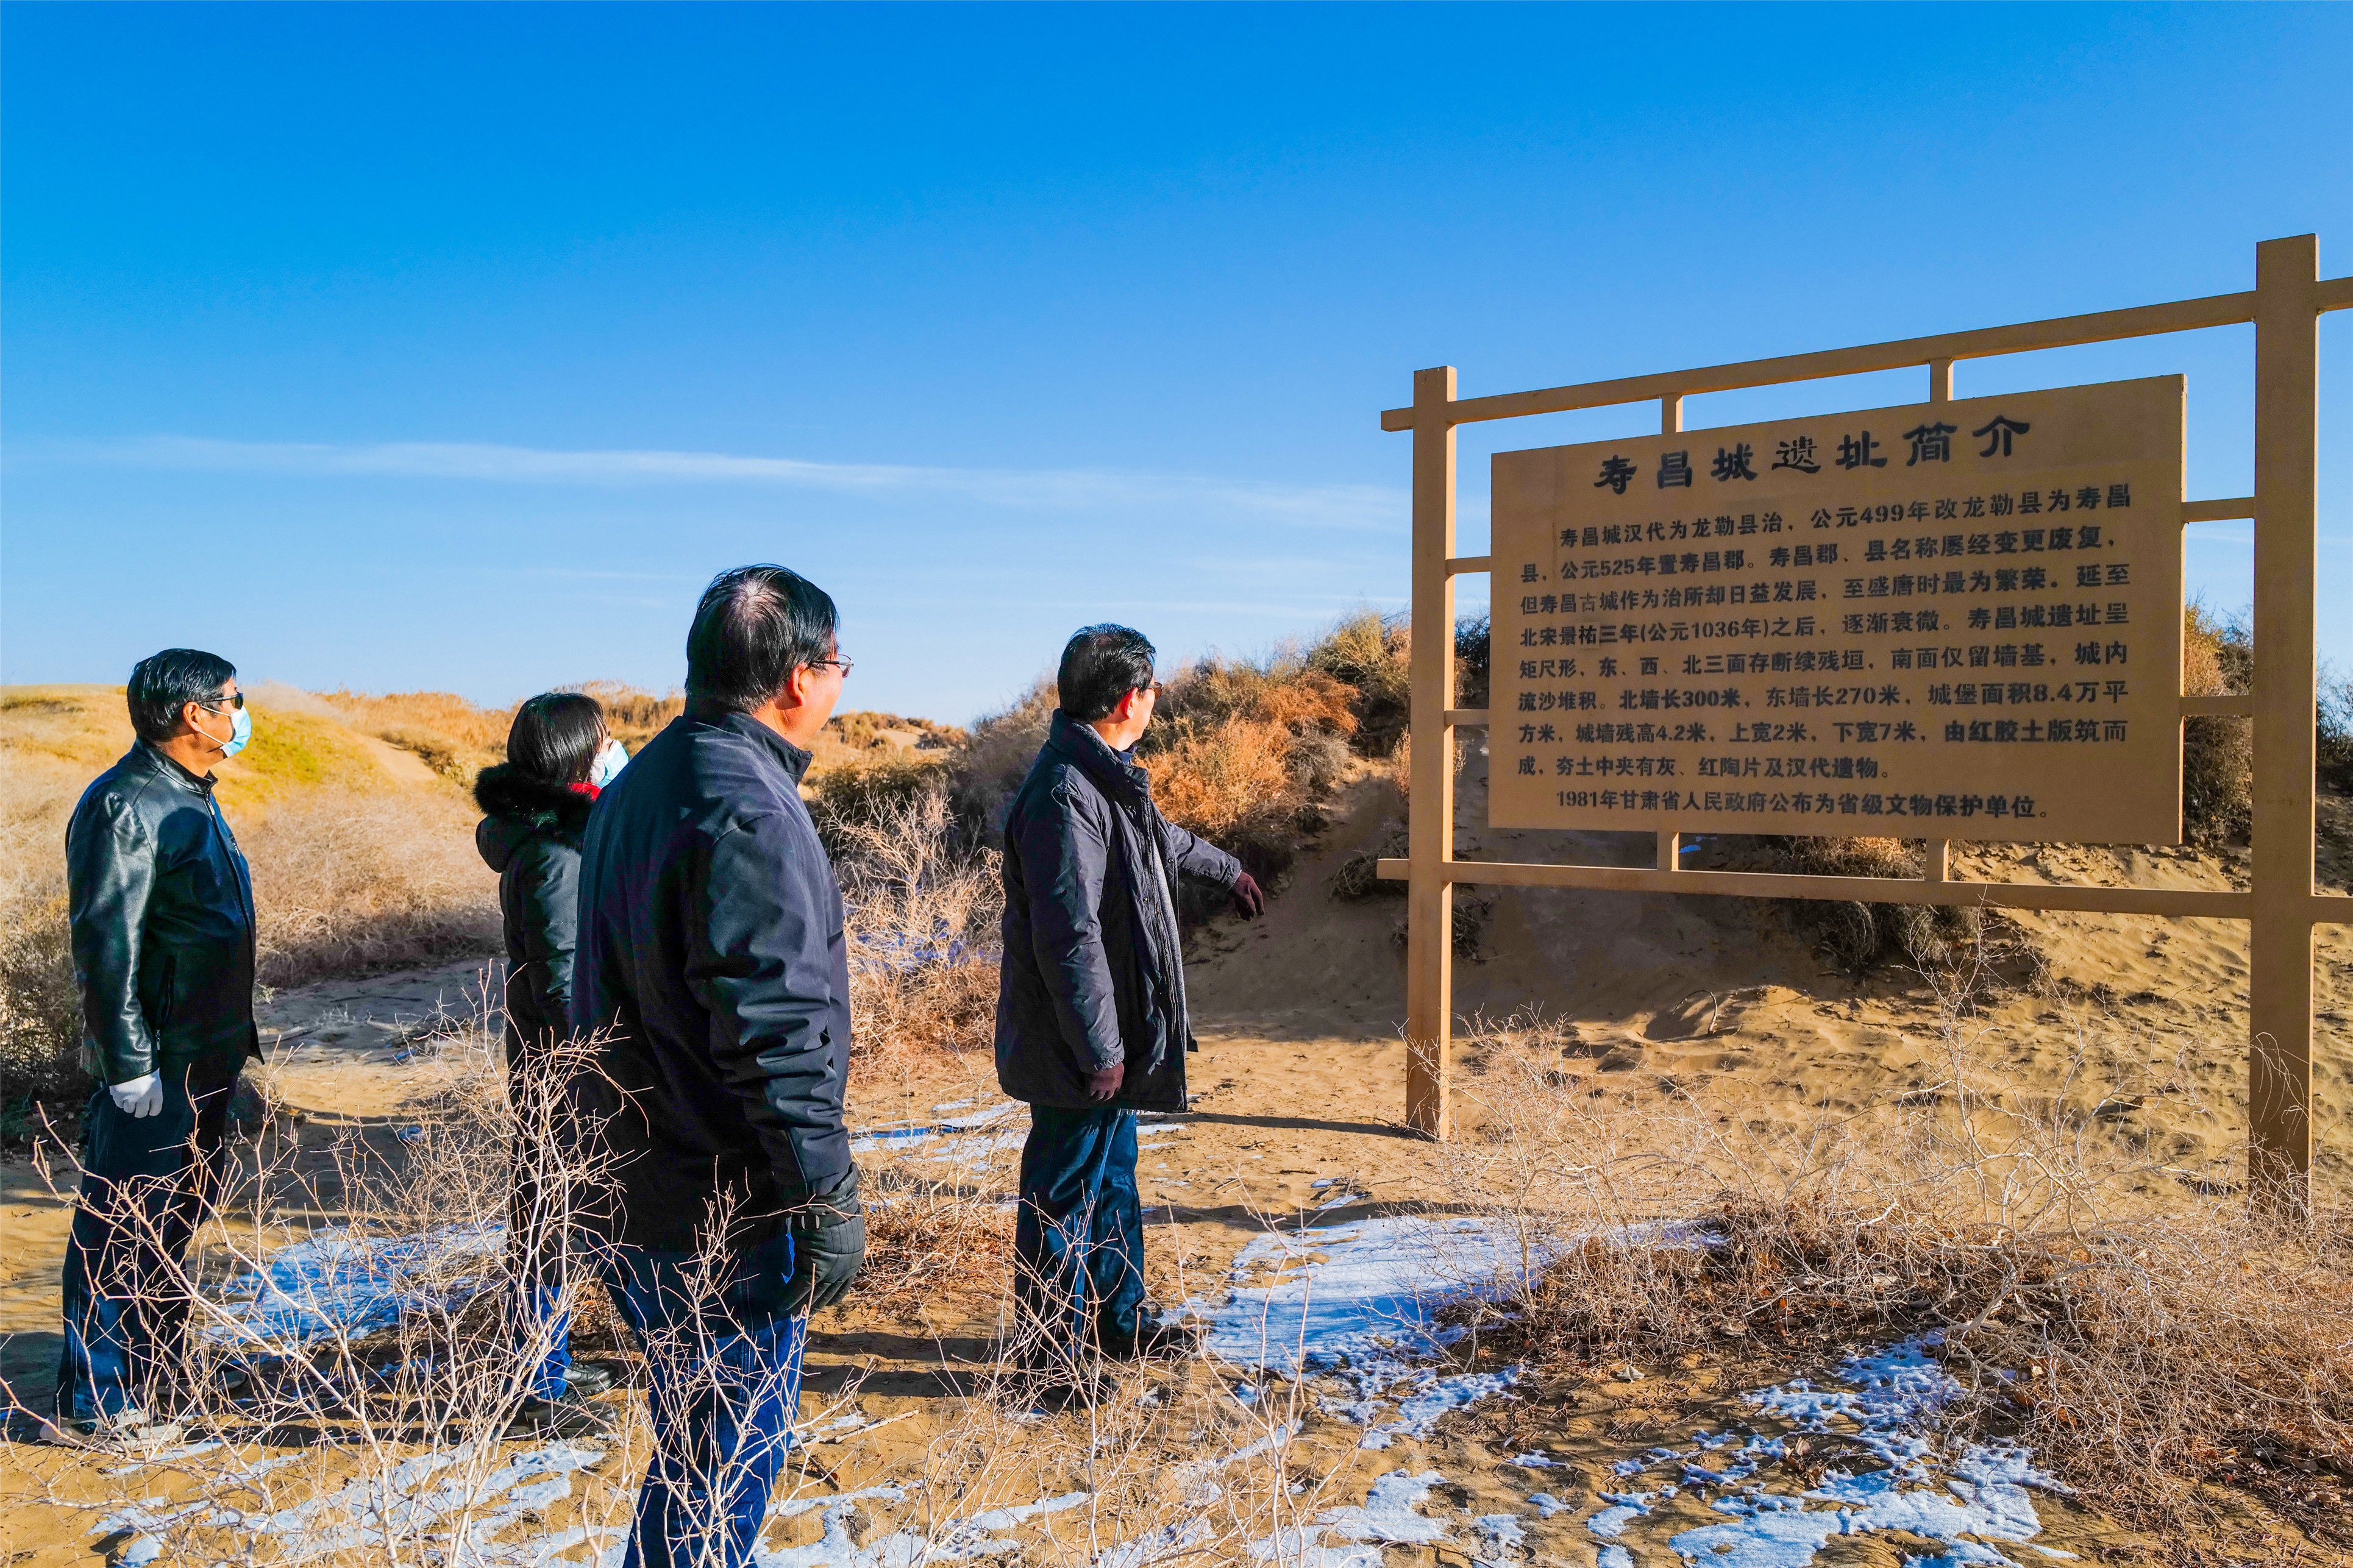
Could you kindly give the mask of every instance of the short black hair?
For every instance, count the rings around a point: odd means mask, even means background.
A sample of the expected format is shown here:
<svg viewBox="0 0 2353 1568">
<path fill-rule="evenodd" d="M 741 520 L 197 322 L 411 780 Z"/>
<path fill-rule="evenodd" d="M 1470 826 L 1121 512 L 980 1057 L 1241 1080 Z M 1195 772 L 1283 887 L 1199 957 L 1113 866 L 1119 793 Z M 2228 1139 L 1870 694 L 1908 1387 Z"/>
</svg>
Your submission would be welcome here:
<svg viewBox="0 0 2353 1568">
<path fill-rule="evenodd" d="M 1060 710 L 1078 721 L 1092 723 L 1109 717 L 1126 693 L 1153 684 L 1156 649 L 1139 631 L 1107 623 L 1083 626 L 1066 643 L 1057 674 Z"/>
<path fill-rule="evenodd" d="M 836 605 L 825 592 L 790 570 L 770 563 L 733 568 L 715 576 L 702 596 L 687 640 L 687 693 L 741 711 L 766 703 L 782 690 L 794 668 L 835 656 L 838 622 Z"/>
<path fill-rule="evenodd" d="M 153 742 L 166 742 L 180 733 L 185 703 L 216 700 L 237 672 L 232 663 L 212 653 L 188 648 L 166 648 L 135 664 L 125 691 L 130 717 L 137 736 Z"/>
<path fill-rule="evenodd" d="M 609 733 L 603 710 L 596 698 L 574 691 L 536 695 L 519 705 L 512 723 L 506 747 L 508 762 L 520 772 L 557 786 L 587 781 L 595 758 Z"/>
</svg>

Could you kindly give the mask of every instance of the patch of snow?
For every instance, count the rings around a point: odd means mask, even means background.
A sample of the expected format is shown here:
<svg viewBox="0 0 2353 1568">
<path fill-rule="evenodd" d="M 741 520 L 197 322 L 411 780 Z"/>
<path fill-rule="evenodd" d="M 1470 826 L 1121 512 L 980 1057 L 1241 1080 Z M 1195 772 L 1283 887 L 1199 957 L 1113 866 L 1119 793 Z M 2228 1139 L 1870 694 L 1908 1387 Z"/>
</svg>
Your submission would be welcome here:
<svg viewBox="0 0 2353 1568">
<path fill-rule="evenodd" d="M 1359 1445 L 1365 1447 L 1383 1447 L 1396 1436 L 1426 1441 L 1438 1420 L 1446 1414 L 1502 1392 L 1518 1380 L 1525 1369 L 1516 1365 L 1493 1373 L 1431 1378 L 1412 1394 L 1398 1401 L 1399 1420 L 1376 1428 Z M 1372 1402 L 1359 1402 L 1359 1408 Z"/>
<path fill-rule="evenodd" d="M 1633 1519 L 1649 1514 L 1652 1493 L 1605 1494 L 1600 1499 L 1610 1505 L 1586 1521 L 1588 1530 L 1596 1536 L 1609 1539 L 1620 1537 Z"/>
<path fill-rule="evenodd" d="M 93 1528 L 98 1534 L 128 1528 L 151 1536 L 181 1521 L 279 1541 L 271 1560 L 290 1563 L 399 1542 L 454 1541 L 462 1524 L 464 1560 L 485 1568 L 536 1568 L 555 1549 L 546 1541 L 505 1544 L 491 1539 L 522 1518 L 570 1494 L 572 1472 L 601 1463 L 604 1451 L 560 1444 L 516 1454 L 478 1479 L 448 1472 L 482 1455 L 471 1447 L 433 1450 L 403 1461 L 385 1475 L 362 1478 L 282 1509 L 248 1510 L 205 1500 L 158 1512 L 162 1498 L 110 1513 Z M 269 1459 L 232 1474 L 246 1479 L 302 1455 Z M 570 1537 L 573 1544 L 612 1531 L 582 1531 Z"/>
<path fill-rule="evenodd" d="M 1934 1340 L 1917 1339 L 1847 1358 L 1836 1376 L 1842 1386 L 1819 1387 L 1805 1379 L 1749 1394 L 1747 1403 L 1810 1432 L 1835 1434 L 1884 1462 L 1859 1475 L 1837 1469 L 1803 1495 L 1766 1492 L 1753 1486 L 1711 1501 L 1710 1508 L 1733 1521 L 1683 1531 L 1669 1542 L 1681 1556 L 1718 1568 L 1804 1568 L 1831 1537 L 1901 1530 L 1942 1542 L 1943 1553 L 1914 1560 L 1908 1568 L 2017 1567 L 1988 1541 L 2026 1542 L 2041 1530 L 2030 1489 L 2063 1489 L 2033 1465 L 2031 1453 L 2011 1444 L 1967 1444 L 1957 1453 L 1947 1452 L 1935 1434 L 1944 1411 L 1966 1392 L 1928 1353 Z M 1640 1468 L 1675 1462 L 1685 1486 L 1729 1489 L 1786 1452 L 1786 1441 L 1753 1436 L 1728 1454 L 1729 1467 L 1714 1472 L 1690 1462 L 1701 1453 L 1725 1449 L 1728 1439 L 1702 1435 L 1692 1451 L 1655 1450 Z"/>
<path fill-rule="evenodd" d="M 388 1237 L 349 1226 L 325 1227 L 269 1255 L 259 1269 L 231 1278 L 217 1292 L 233 1324 L 213 1324 L 206 1332 L 214 1342 L 305 1342 L 332 1334 L 360 1335 L 393 1325 L 404 1311 L 427 1307 L 452 1310 L 497 1283 L 493 1261 L 504 1243 L 504 1226 L 450 1227 L 417 1235 Z M 484 1272 L 449 1276 L 448 1270 L 482 1259 Z"/>
</svg>

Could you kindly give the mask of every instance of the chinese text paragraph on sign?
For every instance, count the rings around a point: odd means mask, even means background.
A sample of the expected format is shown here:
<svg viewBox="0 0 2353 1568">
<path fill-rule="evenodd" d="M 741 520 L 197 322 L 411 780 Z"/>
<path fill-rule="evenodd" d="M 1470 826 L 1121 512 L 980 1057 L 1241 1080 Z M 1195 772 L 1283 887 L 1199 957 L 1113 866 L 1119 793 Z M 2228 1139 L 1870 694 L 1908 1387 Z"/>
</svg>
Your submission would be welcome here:
<svg viewBox="0 0 2353 1568">
<path fill-rule="evenodd" d="M 1500 826 L 2178 843 L 2184 379 L 2168 376 L 1495 455 L 1493 461 L 1493 825 Z"/>
</svg>

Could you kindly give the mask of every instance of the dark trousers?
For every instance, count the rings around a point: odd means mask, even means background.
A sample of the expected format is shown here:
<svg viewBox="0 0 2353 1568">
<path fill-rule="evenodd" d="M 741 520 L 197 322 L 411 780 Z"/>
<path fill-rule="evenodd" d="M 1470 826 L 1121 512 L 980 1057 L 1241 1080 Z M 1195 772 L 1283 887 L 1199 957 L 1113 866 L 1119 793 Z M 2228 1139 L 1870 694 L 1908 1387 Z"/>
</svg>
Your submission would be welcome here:
<svg viewBox="0 0 2353 1568">
<path fill-rule="evenodd" d="M 1142 1213 L 1136 1178 L 1136 1121 L 1134 1111 L 1112 1108 L 1071 1110 L 1036 1104 L 1021 1162 L 1016 1235 L 1016 1302 L 1025 1360 L 1041 1367 L 1065 1363 L 1085 1342 L 1130 1339 L 1137 1332 L 1144 1297 Z"/>
<path fill-rule="evenodd" d="M 224 1128 L 242 1060 L 232 1056 L 162 1073 L 163 1107 L 153 1116 L 139 1120 L 120 1110 L 103 1085 L 94 1092 L 86 1113 L 82 1181 L 64 1263 L 62 1287 L 64 1342 L 58 1374 L 56 1412 L 61 1419 L 112 1418 L 134 1407 L 153 1413 L 172 1402 L 169 1382 L 184 1350 L 190 1300 L 173 1278 L 216 1185 Z"/>
<path fill-rule="evenodd" d="M 696 1290 L 696 1255 L 615 1245 L 601 1255 L 605 1279 L 616 1306 L 635 1332 L 648 1359 L 648 1399 L 655 1445 L 621 1568 L 742 1568 L 750 1563 L 797 1415 L 807 1317 L 791 1313 L 786 1303 L 793 1258 L 791 1237 L 782 1236 L 731 1257 L 723 1271 Z"/>
</svg>

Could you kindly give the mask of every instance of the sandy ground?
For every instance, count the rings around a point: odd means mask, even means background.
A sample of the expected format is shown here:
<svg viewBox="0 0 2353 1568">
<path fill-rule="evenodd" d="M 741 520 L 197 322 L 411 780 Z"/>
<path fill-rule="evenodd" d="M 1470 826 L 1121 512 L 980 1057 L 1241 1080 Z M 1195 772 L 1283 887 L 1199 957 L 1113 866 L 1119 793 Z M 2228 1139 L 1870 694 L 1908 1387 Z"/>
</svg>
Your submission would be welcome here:
<svg viewBox="0 0 2353 1568">
<path fill-rule="evenodd" d="M 1158 1300 L 1216 1299 L 1238 1254 L 1272 1230 L 1450 1208 L 1440 1152 L 1403 1132 L 1402 955 L 1394 940 L 1401 900 L 1338 900 L 1328 889 L 1339 865 L 1402 816 L 1390 784 L 1366 780 L 1255 925 L 1219 921 L 1197 937 L 1189 981 L 1203 1048 L 1191 1064 L 1195 1110 L 1150 1126 L 1140 1171 L 1153 1227 L 1152 1279 Z M 1476 958 L 1458 965 L 1458 1006 L 1465 1016 L 1536 1008 L 1573 1031 L 1579 1071 L 1644 1068 L 1723 1116 L 1763 1120 L 1866 1104 L 1920 1084 L 1947 1017 L 1926 986 L 1888 974 L 1860 984 L 1831 969 L 1764 906 L 1729 900 L 1505 889 L 1494 893 Z M 2147 1091 L 2117 1115 L 2186 1169 L 2232 1163 L 2242 1138 L 2246 966 L 2243 932 L 2228 923 L 2031 915 L 2024 922 L 2050 954 L 2064 994 L 1997 995 L 1965 1026 L 2023 1082 L 2060 1096 L 2084 1041 L 2144 1068 Z M 1391 1562 L 1464 1562 L 1476 1554 L 1473 1520 L 1506 1512 L 1526 1519 L 1524 1545 L 1488 1557 L 1594 1563 L 1596 1500 L 1630 1483 L 1611 1468 L 1649 1449 L 1757 1417 L 1736 1398 L 1757 1369 L 1695 1362 L 1488 1403 L 1384 1449 L 1358 1449 L 1356 1427 L 1311 1419 L 1295 1468 L 1318 1470 L 1336 1502 L 1357 1503 L 1386 1473 L 1436 1471 L 1445 1479 L 1415 1507 L 1449 1521 L 1456 1545 L 1392 1544 Z M 477 1016 L 496 973 L 464 964 L 273 996 L 264 1016 L 274 1094 L 323 1138 L 341 1129 L 387 1141 L 418 1087 L 416 1043 L 448 1020 Z M 895 1317 L 852 1307 L 818 1323 L 809 1353 L 809 1401 L 839 1400 L 847 1387 L 873 1431 L 821 1450 L 827 1479 L 803 1480 L 818 1496 L 854 1491 L 922 1470 L 995 1332 L 989 1301 L 943 1300 Z M 67 1212 L 21 1159 L 0 1168 L 0 1370 L 25 1405 L 41 1408 L 57 1353 L 56 1287 Z M 9 1563 L 90 1563 L 121 1551 L 128 1536 L 90 1532 L 91 1510 L 58 1504 L 121 1495 L 97 1461 L 16 1442 L 0 1468 L 56 1488 L 52 1502 L 0 1506 Z M 2353 1010 L 2353 935 L 2324 927 L 2317 949 L 2316 1189 L 2330 1202 L 2348 1195 L 2347 1013 Z M 1962 857 L 1968 876 L 2226 887 L 2237 869 L 2228 859 L 2165 852 L 1991 849 Z M 1001 1100 L 984 1059 L 934 1058 L 904 1077 L 857 1086 L 852 1121 L 867 1130 Z M 1651 840 L 1471 831 L 1467 854 L 1644 862 Z M 2041 1544 L 2086 1556 L 2149 1544 L 2061 1497 L 2040 1493 Z M 1721 1519 L 1692 1494 L 1657 1496 L 1626 1540 L 1632 1564 L 1674 1563 L 1666 1533 Z M 1896 1563 L 1928 1545 L 1888 1536 L 1827 1548 L 1820 1562 Z M 602 1474 L 528 1525 L 559 1531 L 630 1477 Z M 979 1192 L 1009 1195 L 1015 1149 L 1002 1145 L 959 1166 Z M 1008 1502 L 1051 1497 L 1084 1479 L 1047 1463 Z M 817 1542 L 826 1516 L 814 1509 L 779 1528 L 779 1542 Z M 1573 1504 L 1555 1521 L 1529 1512 L 1537 1491 Z M 177 1496 L 168 1475 L 139 1476 L 145 1495 Z M 1219 1374 L 1198 1362 L 1161 1377 L 1200 1382 Z M 1480 815 L 1475 775 L 1462 791 L 1465 824 Z M 1465 1050 L 1457 1072 L 1475 1079 L 1478 1053 Z M 1054 1532 L 1056 1514 L 1020 1527 Z"/>
</svg>

